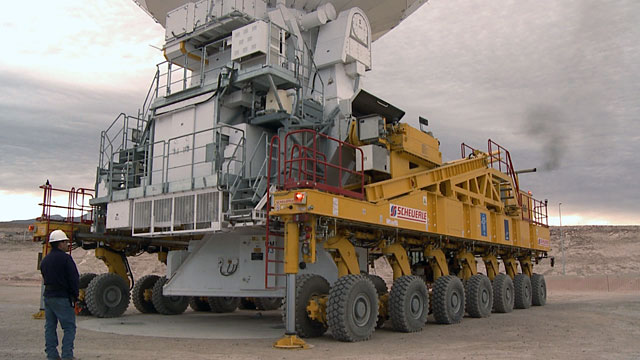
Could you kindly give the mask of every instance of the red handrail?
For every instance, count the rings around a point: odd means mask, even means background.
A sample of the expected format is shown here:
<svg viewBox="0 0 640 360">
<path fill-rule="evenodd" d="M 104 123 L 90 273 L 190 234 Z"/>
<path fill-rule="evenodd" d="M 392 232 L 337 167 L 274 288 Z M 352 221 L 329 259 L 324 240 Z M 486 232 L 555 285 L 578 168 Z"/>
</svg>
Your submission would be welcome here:
<svg viewBox="0 0 640 360">
<path fill-rule="evenodd" d="M 343 159 L 342 154 L 345 147 L 354 151 L 355 154 L 359 154 L 361 163 L 364 161 L 364 154 L 361 149 L 353 145 L 321 133 L 308 129 L 290 131 L 285 137 L 284 146 L 285 150 L 289 148 L 289 139 L 297 135 L 303 136 L 308 135 L 312 136 L 311 147 L 301 144 L 292 144 L 290 158 L 287 158 L 285 153 L 285 181 L 284 186 L 286 189 L 305 188 L 316 188 L 325 191 L 352 197 L 360 199 L 364 199 L 364 170 L 358 171 L 342 166 Z M 338 145 L 338 164 L 334 164 L 326 160 L 326 155 L 318 149 L 318 139 L 321 138 Z M 342 184 L 342 174 L 349 173 L 358 177 L 360 182 L 359 189 L 355 191 L 345 188 Z M 332 168 L 338 171 L 338 179 L 335 185 L 329 184 L 326 175 L 329 168 Z M 320 176 L 319 171 L 324 169 L 324 174 Z"/>
<path fill-rule="evenodd" d="M 518 178 L 512 163 L 510 152 L 500 145 L 490 139 L 488 141 L 488 167 L 496 169 L 508 175 L 512 180 L 514 188 L 512 192 L 522 210 L 522 219 L 535 224 L 548 227 L 548 214 L 547 201 L 540 201 L 532 198 L 531 195 L 520 191 Z M 472 153 L 478 150 L 462 142 L 461 147 L 461 152 L 462 158 L 466 158 L 466 153 L 468 149 Z"/>
<path fill-rule="evenodd" d="M 51 218 L 51 209 L 59 209 L 67 211 L 67 216 L 62 220 L 66 223 L 78 224 L 79 223 L 91 225 L 93 222 L 93 207 L 87 203 L 94 197 L 94 190 L 86 188 L 72 188 L 68 190 L 54 188 L 50 185 L 46 184 L 39 187 L 44 190 L 43 202 L 39 204 L 43 208 L 41 217 L 36 220 L 43 221 L 49 221 Z M 53 192 L 58 192 L 64 194 L 68 194 L 68 202 L 67 206 L 53 204 Z M 78 220 L 76 220 L 76 214 L 79 214 Z"/>
<path fill-rule="evenodd" d="M 505 173 L 510 176 L 512 180 L 515 187 L 514 194 L 520 194 L 519 184 L 518 179 L 513 166 L 509 151 L 495 142 L 490 139 L 489 138 L 488 143 L 489 166 L 494 169 L 497 168 L 493 165 L 496 164 L 498 170 Z M 517 195 L 518 205 L 522 207 L 522 199 Z M 497 147 L 497 153 L 493 153 L 493 146 Z"/>
<path fill-rule="evenodd" d="M 93 222 L 93 207 L 89 204 L 89 200 L 94 198 L 94 190 L 86 188 L 72 188 L 68 190 L 54 188 L 48 183 L 39 187 L 43 190 L 43 202 L 39 204 L 42 208 L 42 215 L 35 220 L 46 222 L 46 229 L 45 244 L 48 244 L 51 225 L 51 210 L 56 209 L 67 210 L 67 217 L 63 219 L 64 223 L 69 224 L 70 239 L 73 240 L 74 224 L 80 224 L 91 225 Z M 58 205 L 54 205 L 53 196 L 54 191 L 64 194 L 68 194 L 68 202 L 67 206 Z M 45 246 L 45 253 L 42 255 L 46 255 L 48 246 Z M 76 213 L 80 214 L 76 221 Z M 70 253 L 73 247 L 69 247 Z"/>
<path fill-rule="evenodd" d="M 520 193 L 519 196 L 523 204 L 522 207 L 522 219 L 534 224 L 542 226 L 548 227 L 548 202 L 534 199 L 530 194 Z"/>
<path fill-rule="evenodd" d="M 461 156 L 462 158 L 466 158 L 467 157 L 466 152 L 467 148 L 469 151 L 469 156 L 470 156 L 476 152 L 478 150 L 464 143 L 462 143 L 461 146 Z"/>
</svg>

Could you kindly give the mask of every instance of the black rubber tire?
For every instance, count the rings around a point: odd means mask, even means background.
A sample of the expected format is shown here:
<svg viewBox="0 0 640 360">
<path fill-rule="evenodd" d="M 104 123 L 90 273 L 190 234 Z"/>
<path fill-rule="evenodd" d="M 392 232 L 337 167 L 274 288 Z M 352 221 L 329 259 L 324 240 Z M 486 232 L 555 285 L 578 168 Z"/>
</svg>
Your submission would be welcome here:
<svg viewBox="0 0 640 360">
<path fill-rule="evenodd" d="M 346 275 L 339 278 L 333 285 L 330 290 L 327 308 L 327 321 L 333 336 L 336 340 L 347 342 L 355 342 L 369 339 L 375 330 L 378 317 L 378 299 L 375 287 L 366 275 Z"/>
<path fill-rule="evenodd" d="M 84 298 L 77 301 L 77 305 L 80 309 L 78 315 L 83 316 L 88 316 L 92 315 L 86 304 L 86 291 L 89 284 L 97 275 L 93 273 L 84 273 L 79 276 L 79 290 L 84 290 Z"/>
<path fill-rule="evenodd" d="M 434 282 L 433 293 L 433 302 L 432 307 L 435 320 L 438 324 L 455 324 L 461 322 L 465 312 L 465 304 L 464 287 L 462 282 L 457 276 L 450 275 L 440 277 Z"/>
<path fill-rule="evenodd" d="M 280 297 L 254 297 L 255 309 L 263 311 L 275 310 L 279 309 L 282 305 L 283 299 Z"/>
<path fill-rule="evenodd" d="M 492 283 L 493 291 L 493 312 L 500 313 L 509 313 L 513 310 L 514 304 L 514 289 L 513 282 L 509 276 L 502 273 L 497 275 L 494 279 Z"/>
<path fill-rule="evenodd" d="M 211 308 L 209 304 L 208 299 L 207 297 L 203 297 L 193 296 L 194 297 L 189 297 L 189 305 L 193 311 L 200 312 L 206 312 L 211 311 Z"/>
<path fill-rule="evenodd" d="M 208 297 L 208 302 L 212 312 L 219 313 L 229 313 L 233 312 L 237 309 L 240 304 L 241 298 L 237 297 Z"/>
<path fill-rule="evenodd" d="M 322 336 L 327 330 L 327 326 L 323 323 L 309 318 L 307 311 L 307 307 L 311 299 L 316 296 L 328 295 L 330 290 L 330 286 L 326 279 L 319 275 L 311 274 L 296 275 L 295 310 L 294 308 L 295 318 L 295 330 L 298 336 L 302 338 L 312 338 Z M 286 297 L 283 302 L 283 322 L 286 326 Z"/>
<path fill-rule="evenodd" d="M 254 310 L 256 309 L 256 305 L 252 298 L 241 298 L 239 306 L 239 309 L 248 310 Z"/>
<path fill-rule="evenodd" d="M 144 313 L 157 313 L 157 312 L 153 304 L 152 299 L 146 300 L 144 294 L 147 289 L 153 289 L 156 282 L 160 277 L 156 275 L 145 275 L 136 281 L 133 288 L 132 293 L 132 301 L 135 307 L 139 312 Z"/>
<path fill-rule="evenodd" d="M 532 298 L 532 305 L 537 306 L 544 306 L 546 303 L 547 293 L 546 282 L 543 275 L 539 274 L 533 274 L 531 278 Z"/>
<path fill-rule="evenodd" d="M 86 303 L 89 310 L 94 316 L 101 318 L 108 318 L 117 317 L 123 314 L 129 305 L 130 297 L 129 287 L 126 281 L 121 277 L 114 273 L 104 273 L 96 276 L 89 284 L 86 291 L 85 298 Z"/>
<path fill-rule="evenodd" d="M 426 324 L 429 311 L 429 294 L 425 283 L 419 276 L 401 276 L 394 281 L 389 298 L 389 311 L 394 330 L 402 332 L 414 332 L 421 331 Z"/>
<path fill-rule="evenodd" d="M 189 298 L 188 296 L 163 296 L 163 287 L 166 283 L 168 281 L 166 277 L 160 277 L 156 282 L 152 290 L 152 302 L 158 313 L 165 315 L 175 315 L 183 313 L 188 306 Z"/>
<path fill-rule="evenodd" d="M 368 274 L 366 275 L 373 284 L 376 290 L 377 296 L 379 297 L 389 293 L 386 282 L 380 276 L 372 274 Z M 376 326 L 377 329 L 382 328 L 384 324 L 388 318 L 388 316 L 385 316 L 379 312 L 377 321 Z"/>
<path fill-rule="evenodd" d="M 517 309 L 527 309 L 531 307 L 532 303 L 532 291 L 531 280 L 529 276 L 525 274 L 517 274 L 514 279 L 514 292 L 515 296 L 514 307 Z"/>
<path fill-rule="evenodd" d="M 476 274 L 467 280 L 465 288 L 466 310 L 469 315 L 474 318 L 482 318 L 490 316 L 493 306 L 493 291 L 491 282 L 488 277 L 482 274 Z"/>
</svg>

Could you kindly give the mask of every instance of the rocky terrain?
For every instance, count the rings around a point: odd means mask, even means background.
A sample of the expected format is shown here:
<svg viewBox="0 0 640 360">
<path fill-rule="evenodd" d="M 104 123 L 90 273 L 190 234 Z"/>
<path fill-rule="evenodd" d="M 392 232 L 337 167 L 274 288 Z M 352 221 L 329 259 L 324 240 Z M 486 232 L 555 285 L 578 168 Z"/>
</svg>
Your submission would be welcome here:
<svg viewBox="0 0 640 360">
<path fill-rule="evenodd" d="M 566 275 L 588 276 L 601 275 L 640 275 L 640 226 L 566 226 L 551 228 L 552 249 L 549 255 L 555 257 L 555 267 L 550 267 L 550 260 L 545 260 L 535 267 L 535 271 L 547 275 L 562 275 L 562 260 L 561 243 L 564 238 L 566 269 Z M 39 281 L 40 275 L 36 269 L 37 255 L 41 248 L 41 244 L 32 242 L 27 230 L 28 224 L 6 222 L 0 224 L 0 261 L 3 265 L 0 269 L 0 281 Z M 129 259 L 136 278 L 151 273 L 163 273 L 164 265 L 158 262 L 155 255 L 144 254 Z M 102 272 L 107 270 L 104 264 L 93 256 L 93 252 L 77 249 L 72 253 L 80 272 Z M 374 271 L 386 278 L 391 276 L 390 271 L 384 262 L 379 261 Z"/>
</svg>

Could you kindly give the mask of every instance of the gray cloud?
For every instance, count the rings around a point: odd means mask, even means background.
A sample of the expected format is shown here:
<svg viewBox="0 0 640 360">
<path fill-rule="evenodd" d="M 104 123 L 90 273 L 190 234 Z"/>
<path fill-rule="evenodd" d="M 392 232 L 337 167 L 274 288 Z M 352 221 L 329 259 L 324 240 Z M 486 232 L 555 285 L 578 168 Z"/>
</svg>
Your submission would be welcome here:
<svg viewBox="0 0 640 360">
<path fill-rule="evenodd" d="M 374 44 L 374 69 L 369 75 L 368 84 L 371 91 L 408 112 L 406 120 L 415 123 L 418 115 L 429 118 L 432 129 L 442 142 L 443 155 L 448 159 L 459 157 L 459 143 L 463 142 L 486 149 L 486 139 L 490 138 L 510 149 L 516 168 L 538 167 L 538 174 L 523 175 L 521 182 L 537 197 L 563 203 L 573 213 L 599 213 L 605 216 L 625 215 L 640 223 L 640 204 L 637 196 L 628 195 L 640 174 L 640 163 L 637 153 L 640 149 L 640 103 L 636 100 L 640 90 L 640 27 L 640 4 L 631 0 L 603 3 L 596 1 L 530 2 L 513 1 L 476 2 L 453 0 L 445 2 L 432 2 L 419 10 L 396 29 Z"/>
<path fill-rule="evenodd" d="M 133 113 L 138 109 L 135 99 L 141 98 L 141 94 L 121 93 L 103 89 L 92 89 L 61 83 L 50 82 L 26 77 L 22 74 L 0 72 L 0 151 L 3 155 L 0 159 L 0 189 L 16 192 L 37 192 L 39 186 L 48 179 L 57 187 L 66 188 L 83 186 L 92 188 L 95 182 L 95 169 L 97 165 L 100 131 L 106 128 L 115 118 L 119 112 L 126 111 Z"/>
<path fill-rule="evenodd" d="M 560 109 L 552 106 L 540 105 L 532 107 L 526 111 L 524 121 L 521 125 L 525 129 L 535 138 L 539 141 L 543 154 L 543 169 L 548 171 L 560 169 L 561 161 L 568 150 L 567 142 L 568 132 L 564 129 L 564 125 L 567 122 L 565 116 Z"/>
<path fill-rule="evenodd" d="M 417 124 L 417 116 L 427 117 L 436 136 L 441 140 L 443 155 L 449 160 L 459 157 L 459 145 L 462 141 L 479 148 L 485 148 L 489 137 L 511 150 L 516 168 L 538 167 L 538 174 L 523 175 L 520 182 L 538 198 L 548 198 L 552 203 L 563 202 L 563 210 L 575 213 L 599 213 L 605 216 L 625 215 L 640 220 L 640 203 L 634 191 L 640 174 L 640 103 L 637 99 L 640 92 L 640 3 L 630 0 L 611 2 L 580 0 L 546 2 L 509 0 L 485 1 L 450 0 L 429 2 L 399 26 L 374 44 L 374 68 L 364 81 L 365 88 L 408 112 L 405 121 Z M 99 134 L 121 111 L 134 113 L 147 91 L 148 79 L 125 92 L 72 86 L 74 78 L 65 83 L 49 82 L 0 71 L 0 190 L 33 191 L 48 178 L 59 187 L 93 186 L 98 155 Z M 87 34 L 99 44 L 107 38 L 99 28 Z M 140 31 L 141 39 L 150 34 Z"/>
</svg>

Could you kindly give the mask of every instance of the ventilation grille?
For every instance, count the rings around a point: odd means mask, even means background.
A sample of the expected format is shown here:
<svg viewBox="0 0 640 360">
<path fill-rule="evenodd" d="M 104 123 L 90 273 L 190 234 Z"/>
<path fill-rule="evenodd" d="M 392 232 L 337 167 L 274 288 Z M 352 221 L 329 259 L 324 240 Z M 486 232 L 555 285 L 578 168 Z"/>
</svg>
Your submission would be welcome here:
<svg viewBox="0 0 640 360">
<path fill-rule="evenodd" d="M 135 203 L 134 212 L 135 212 L 134 221 L 134 229 L 149 229 L 151 225 L 151 215 L 152 201 L 144 201 Z"/>
<path fill-rule="evenodd" d="M 188 194 L 182 193 L 178 196 L 155 199 L 136 202 L 134 206 L 134 225 L 133 234 L 138 236 L 161 235 L 166 235 L 190 232 L 220 230 L 220 197 L 218 191 L 213 192 L 195 193 Z"/>
<path fill-rule="evenodd" d="M 154 208 L 153 212 L 154 216 L 154 226 L 170 226 L 172 211 L 172 201 L 171 197 L 166 199 L 160 199 L 154 200 Z"/>
</svg>

